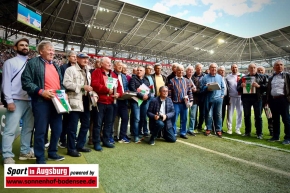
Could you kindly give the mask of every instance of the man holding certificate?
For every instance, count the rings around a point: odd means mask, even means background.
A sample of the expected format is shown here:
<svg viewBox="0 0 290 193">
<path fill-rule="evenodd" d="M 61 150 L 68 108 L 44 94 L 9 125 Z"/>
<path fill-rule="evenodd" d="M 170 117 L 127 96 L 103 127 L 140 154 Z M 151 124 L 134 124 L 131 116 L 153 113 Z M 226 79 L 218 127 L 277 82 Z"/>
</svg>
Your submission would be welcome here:
<svg viewBox="0 0 290 193">
<path fill-rule="evenodd" d="M 208 136 L 210 135 L 214 122 L 214 127 L 217 135 L 218 137 L 222 137 L 222 106 L 224 94 L 224 86 L 223 79 L 221 75 L 217 74 L 217 65 L 216 63 L 212 63 L 209 67 L 209 74 L 206 74 L 202 80 L 201 81 L 200 86 L 201 92 L 204 92 L 205 96 L 204 100 L 205 110 L 205 118 L 207 130 L 205 131 L 205 135 Z"/>
<path fill-rule="evenodd" d="M 103 146 L 110 148 L 114 148 L 114 145 L 110 143 L 111 133 L 112 128 L 114 120 L 113 118 L 114 110 L 114 100 L 122 95 L 122 88 L 116 74 L 112 72 L 111 68 L 112 66 L 111 59 L 107 57 L 103 57 L 100 61 L 101 61 L 101 68 L 95 69 L 92 74 L 92 81 L 91 85 L 92 85 L 94 91 L 98 94 L 99 98 L 97 103 L 98 111 L 95 115 L 94 120 L 93 137 L 94 149 L 97 151 L 102 151 L 102 147 L 100 145 L 100 133 L 102 127 L 103 129 Z"/>
<path fill-rule="evenodd" d="M 255 63 L 252 63 L 248 66 L 248 70 L 249 74 L 242 77 L 239 81 L 237 87 L 238 92 L 243 93 L 241 94 L 241 98 L 243 105 L 244 114 L 245 130 L 245 134 L 242 136 L 248 136 L 248 138 L 251 134 L 251 107 L 253 106 L 254 111 L 255 119 L 256 134 L 258 139 L 263 139 L 262 132 L 262 119 L 261 115 L 262 111 L 262 96 L 265 91 L 266 93 L 267 85 L 267 79 L 264 75 L 257 73 L 257 67 Z"/>
</svg>

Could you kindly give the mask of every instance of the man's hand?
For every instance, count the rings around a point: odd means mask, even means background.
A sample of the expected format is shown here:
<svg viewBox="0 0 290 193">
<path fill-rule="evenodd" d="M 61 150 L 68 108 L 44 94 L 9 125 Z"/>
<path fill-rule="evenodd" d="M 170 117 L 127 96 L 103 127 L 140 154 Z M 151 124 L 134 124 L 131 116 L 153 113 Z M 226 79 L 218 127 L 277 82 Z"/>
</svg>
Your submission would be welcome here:
<svg viewBox="0 0 290 193">
<path fill-rule="evenodd" d="M 246 87 L 246 83 L 241 83 L 241 87 Z"/>
<path fill-rule="evenodd" d="M 154 117 L 155 120 L 158 120 L 159 118 L 158 111 Z"/>
<path fill-rule="evenodd" d="M 197 90 L 197 88 L 195 87 L 193 87 L 192 92 L 196 92 Z"/>
<path fill-rule="evenodd" d="M 42 98 L 43 97 L 46 99 L 50 99 L 54 98 L 54 94 L 52 90 L 44 90 L 42 94 Z"/>
<path fill-rule="evenodd" d="M 93 90 L 93 88 L 89 85 L 84 85 L 84 87 L 83 87 L 85 91 L 88 91 L 89 92 Z"/>
<path fill-rule="evenodd" d="M 113 92 L 113 89 L 109 89 L 109 93 L 110 95 L 113 94 L 114 90 Z"/>
<path fill-rule="evenodd" d="M 15 111 L 16 107 L 14 103 L 10 103 L 8 104 L 7 105 L 7 110 L 12 112 Z"/>
<path fill-rule="evenodd" d="M 148 99 L 148 95 L 145 94 L 143 97 L 143 99 L 144 101 Z"/>
<path fill-rule="evenodd" d="M 163 121 L 165 121 L 167 117 L 166 115 L 162 115 L 163 117 Z"/>
<path fill-rule="evenodd" d="M 259 88 L 260 86 L 257 82 L 253 82 L 252 85 L 254 87 Z"/>
<path fill-rule="evenodd" d="M 117 94 L 113 95 L 114 98 L 118 98 L 119 97 L 119 93 L 115 93 Z"/>
</svg>

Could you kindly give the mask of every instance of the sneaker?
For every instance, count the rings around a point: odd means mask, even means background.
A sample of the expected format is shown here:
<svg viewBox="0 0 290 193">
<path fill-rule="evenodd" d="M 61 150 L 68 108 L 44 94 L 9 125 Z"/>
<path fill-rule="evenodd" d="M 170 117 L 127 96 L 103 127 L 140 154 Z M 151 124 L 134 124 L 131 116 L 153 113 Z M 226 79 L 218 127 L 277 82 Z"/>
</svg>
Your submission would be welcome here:
<svg viewBox="0 0 290 193">
<path fill-rule="evenodd" d="M 110 142 L 108 143 L 109 142 L 105 143 L 103 141 L 103 146 L 109 148 L 114 148 L 115 146 L 111 143 Z"/>
<path fill-rule="evenodd" d="M 113 138 L 111 138 L 113 137 L 109 138 L 109 143 L 111 144 L 115 144 L 115 142 Z"/>
<path fill-rule="evenodd" d="M 67 144 L 63 142 L 59 142 L 58 146 L 63 149 L 66 148 L 67 148 Z"/>
<path fill-rule="evenodd" d="M 114 141 L 116 142 L 120 141 L 119 140 L 118 136 L 114 136 Z"/>
<path fill-rule="evenodd" d="M 227 133 L 228 134 L 232 134 L 232 130 L 228 130 Z"/>
<path fill-rule="evenodd" d="M 241 136 L 248 137 L 252 136 L 251 135 L 250 133 L 245 133 Z"/>
<path fill-rule="evenodd" d="M 131 139 L 127 134 L 126 137 L 128 140 L 132 140 Z"/>
<path fill-rule="evenodd" d="M 241 135 L 241 134 L 240 130 L 236 130 L 235 133 L 239 135 Z"/>
<path fill-rule="evenodd" d="M 215 133 L 217 134 L 216 135 L 220 138 L 222 138 L 222 133 L 223 132 L 219 131 Z"/>
<path fill-rule="evenodd" d="M 20 153 L 19 160 L 25 160 L 32 159 L 36 159 L 36 158 L 32 152 L 27 153 L 29 154 L 24 154 Z"/>
<path fill-rule="evenodd" d="M 11 157 L 6 158 L 4 160 L 4 164 L 15 164 L 15 160 Z"/>
<path fill-rule="evenodd" d="M 54 155 L 50 156 L 52 155 L 48 155 L 48 160 L 57 161 L 61 161 L 65 159 L 64 156 L 61 156 L 57 154 Z"/>
<path fill-rule="evenodd" d="M 257 139 L 263 139 L 263 136 L 261 135 L 257 135 Z"/>
<path fill-rule="evenodd" d="M 130 143 L 130 140 L 129 140 L 125 137 L 117 142 L 122 143 Z"/>
<path fill-rule="evenodd" d="M 205 133 L 206 136 L 210 136 L 211 135 L 211 131 L 210 130 L 206 130 Z"/>
<path fill-rule="evenodd" d="M 143 136 L 143 137 L 148 138 L 150 135 L 148 133 L 144 133 Z"/>
<path fill-rule="evenodd" d="M 196 136 L 194 132 L 190 131 L 187 131 L 187 135 L 188 134 L 191 136 Z"/>
<path fill-rule="evenodd" d="M 45 145 L 45 148 L 48 148 L 50 143 L 48 141 Z"/>
<path fill-rule="evenodd" d="M 281 140 L 279 139 L 278 139 L 271 137 L 273 138 L 271 138 L 267 141 L 272 142 L 277 142 Z"/>
<path fill-rule="evenodd" d="M 138 144 L 139 143 L 141 143 L 141 139 L 140 141 L 139 137 L 135 137 L 135 138 L 134 142 Z"/>
<path fill-rule="evenodd" d="M 290 144 L 290 140 L 285 140 L 281 143 L 284 145 L 289 145 Z"/>
<path fill-rule="evenodd" d="M 152 141 L 150 138 L 149 145 L 155 145 L 155 140 L 153 139 Z"/>
<path fill-rule="evenodd" d="M 98 143 L 97 142 L 94 146 L 94 149 L 97 151 L 102 151 L 103 150 L 100 144 Z"/>
<path fill-rule="evenodd" d="M 198 134 L 199 132 L 196 128 L 193 132 L 193 133 Z"/>
</svg>

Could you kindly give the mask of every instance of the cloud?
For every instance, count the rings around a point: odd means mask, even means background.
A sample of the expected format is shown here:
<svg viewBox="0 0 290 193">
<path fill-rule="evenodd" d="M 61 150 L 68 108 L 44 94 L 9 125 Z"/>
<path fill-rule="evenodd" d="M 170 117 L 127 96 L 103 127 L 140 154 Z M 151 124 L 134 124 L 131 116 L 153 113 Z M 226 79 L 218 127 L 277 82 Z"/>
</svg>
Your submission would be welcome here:
<svg viewBox="0 0 290 193">
<path fill-rule="evenodd" d="M 167 13 L 170 9 L 169 7 L 164 5 L 165 4 L 160 3 L 156 3 L 153 7 L 152 10 L 163 13 Z"/>
<path fill-rule="evenodd" d="M 152 10 L 164 13 L 167 13 L 170 9 L 172 7 L 176 6 L 180 7 L 189 6 L 194 6 L 198 5 L 198 0 L 162 0 L 153 5 Z M 180 16 L 186 15 L 188 13 L 182 13 L 184 14 Z M 176 17 L 181 17 L 177 15 Z M 180 14 L 182 14 L 181 12 Z"/>
<path fill-rule="evenodd" d="M 204 25 L 206 23 L 212 23 L 217 19 L 215 18 L 219 17 L 215 11 L 211 10 L 206 10 L 208 11 L 205 11 L 201 17 L 192 16 L 187 19 L 190 21 Z"/>
<path fill-rule="evenodd" d="M 175 13 L 175 17 L 181 18 L 189 13 L 189 11 L 187 10 L 182 11 L 184 12 L 180 12 L 176 14 Z"/>
</svg>

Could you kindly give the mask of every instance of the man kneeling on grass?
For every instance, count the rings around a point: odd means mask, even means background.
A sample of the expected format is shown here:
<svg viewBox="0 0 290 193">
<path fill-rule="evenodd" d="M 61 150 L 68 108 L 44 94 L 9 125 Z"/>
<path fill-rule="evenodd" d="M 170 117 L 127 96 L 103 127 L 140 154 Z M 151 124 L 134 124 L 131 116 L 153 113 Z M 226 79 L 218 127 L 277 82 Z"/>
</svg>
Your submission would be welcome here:
<svg viewBox="0 0 290 193">
<path fill-rule="evenodd" d="M 164 139 L 169 142 L 175 142 L 176 138 L 174 132 L 171 119 L 175 116 L 175 113 L 172 101 L 171 99 L 167 97 L 168 95 L 168 90 L 167 86 L 161 86 L 159 90 L 160 96 L 155 98 L 150 102 L 149 107 L 147 111 L 147 114 L 149 118 L 149 124 L 152 129 L 151 137 L 149 143 L 151 145 L 155 145 L 155 140 L 160 130 L 162 131 Z"/>
</svg>

